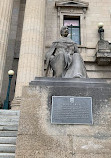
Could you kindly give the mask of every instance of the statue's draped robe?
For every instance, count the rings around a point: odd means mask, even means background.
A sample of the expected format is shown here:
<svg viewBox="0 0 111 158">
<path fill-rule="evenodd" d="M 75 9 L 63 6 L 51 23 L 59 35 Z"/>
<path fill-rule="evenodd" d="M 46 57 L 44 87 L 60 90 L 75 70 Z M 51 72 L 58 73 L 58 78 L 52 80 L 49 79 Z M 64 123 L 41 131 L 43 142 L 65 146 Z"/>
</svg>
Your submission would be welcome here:
<svg viewBox="0 0 111 158">
<path fill-rule="evenodd" d="M 59 41 L 54 42 L 49 50 L 46 54 L 46 63 L 47 67 L 46 72 L 48 72 L 50 67 L 51 67 L 54 73 L 54 77 L 72 78 L 76 77 L 81 78 L 85 78 L 87 77 L 86 70 L 84 64 L 84 62 L 79 53 L 78 47 L 77 46 L 71 39 L 67 37 L 64 37 L 58 40 Z"/>
</svg>

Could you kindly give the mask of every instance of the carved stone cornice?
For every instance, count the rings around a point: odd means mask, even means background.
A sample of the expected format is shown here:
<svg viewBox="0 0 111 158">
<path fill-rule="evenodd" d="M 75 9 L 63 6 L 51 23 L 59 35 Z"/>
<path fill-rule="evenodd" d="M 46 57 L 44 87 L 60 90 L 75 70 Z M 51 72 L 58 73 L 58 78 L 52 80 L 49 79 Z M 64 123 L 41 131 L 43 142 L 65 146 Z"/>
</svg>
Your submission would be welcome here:
<svg viewBox="0 0 111 158">
<path fill-rule="evenodd" d="M 79 0 L 71 0 L 67 1 L 65 0 L 61 2 L 56 1 L 55 4 L 56 7 L 69 7 L 82 8 L 88 8 L 89 4 L 90 3 Z"/>
</svg>

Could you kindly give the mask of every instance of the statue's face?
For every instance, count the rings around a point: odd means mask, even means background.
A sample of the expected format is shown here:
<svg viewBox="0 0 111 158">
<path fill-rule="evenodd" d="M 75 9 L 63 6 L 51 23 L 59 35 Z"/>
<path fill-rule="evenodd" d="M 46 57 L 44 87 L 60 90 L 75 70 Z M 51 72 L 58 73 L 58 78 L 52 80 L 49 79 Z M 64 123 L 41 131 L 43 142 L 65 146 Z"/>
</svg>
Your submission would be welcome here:
<svg viewBox="0 0 111 158">
<path fill-rule="evenodd" d="M 69 33 L 68 27 L 63 27 L 62 30 L 62 36 L 67 37 Z"/>
</svg>

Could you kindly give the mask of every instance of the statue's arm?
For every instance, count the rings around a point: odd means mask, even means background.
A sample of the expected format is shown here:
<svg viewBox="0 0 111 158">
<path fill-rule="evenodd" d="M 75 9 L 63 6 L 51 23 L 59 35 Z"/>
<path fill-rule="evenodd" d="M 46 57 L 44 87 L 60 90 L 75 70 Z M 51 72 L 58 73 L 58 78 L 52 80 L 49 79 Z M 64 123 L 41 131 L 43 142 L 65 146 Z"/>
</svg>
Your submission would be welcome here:
<svg viewBox="0 0 111 158">
<path fill-rule="evenodd" d="M 47 52 L 45 56 L 46 60 L 51 57 L 51 54 L 52 56 L 56 48 L 56 45 L 58 44 L 54 43 L 52 45 Z"/>
<path fill-rule="evenodd" d="M 51 54 L 52 56 L 55 51 L 57 44 L 58 43 L 53 43 L 52 45 L 47 52 L 45 56 L 46 62 L 46 72 L 45 76 L 47 76 L 50 66 L 50 63 L 49 65 Z"/>
<path fill-rule="evenodd" d="M 74 49 L 74 53 L 79 53 L 79 48 L 78 50 L 77 44 L 75 44 Z"/>
</svg>

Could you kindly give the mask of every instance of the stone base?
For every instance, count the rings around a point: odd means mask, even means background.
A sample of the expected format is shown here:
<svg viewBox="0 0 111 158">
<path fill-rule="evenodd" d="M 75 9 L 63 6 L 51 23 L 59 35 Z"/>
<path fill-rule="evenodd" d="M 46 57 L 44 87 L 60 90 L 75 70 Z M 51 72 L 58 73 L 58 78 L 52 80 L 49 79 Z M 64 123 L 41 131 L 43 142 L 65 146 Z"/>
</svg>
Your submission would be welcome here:
<svg viewBox="0 0 111 158">
<path fill-rule="evenodd" d="M 74 79 L 40 78 L 36 78 L 35 81 L 31 82 L 29 87 L 24 87 L 22 99 L 21 104 L 21 111 L 19 129 L 17 141 L 16 154 L 16 158 L 22 158 L 26 157 L 27 158 L 111 158 L 111 80 L 89 79 Z M 93 125 L 57 125 L 51 124 L 51 96 L 73 96 L 92 97 L 93 103 Z"/>
<path fill-rule="evenodd" d="M 11 109 L 14 110 L 20 110 L 21 98 L 22 97 L 15 97 L 11 103 Z"/>
</svg>

